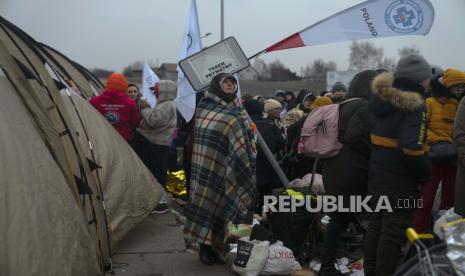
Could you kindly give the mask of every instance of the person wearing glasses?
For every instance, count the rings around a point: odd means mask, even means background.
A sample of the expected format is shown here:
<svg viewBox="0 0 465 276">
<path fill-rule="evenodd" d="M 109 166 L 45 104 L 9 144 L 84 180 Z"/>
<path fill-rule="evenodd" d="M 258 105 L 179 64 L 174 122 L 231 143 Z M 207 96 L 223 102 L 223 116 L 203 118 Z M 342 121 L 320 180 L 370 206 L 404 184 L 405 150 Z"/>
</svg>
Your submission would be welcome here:
<svg viewBox="0 0 465 276">
<path fill-rule="evenodd" d="M 442 188 L 440 210 L 448 209 L 454 206 L 454 190 L 457 168 L 457 154 L 456 147 L 453 143 L 453 132 L 459 101 L 463 97 L 465 90 L 465 73 L 459 70 L 453 69 L 447 69 L 444 74 L 431 81 L 432 95 L 426 100 L 427 112 L 426 116 L 427 124 L 427 137 L 426 150 L 432 164 L 430 178 L 422 187 L 422 207 L 417 209 L 415 216 L 415 227 L 418 232 L 426 232 L 431 230 L 431 213 L 439 183 L 442 183 Z"/>
</svg>

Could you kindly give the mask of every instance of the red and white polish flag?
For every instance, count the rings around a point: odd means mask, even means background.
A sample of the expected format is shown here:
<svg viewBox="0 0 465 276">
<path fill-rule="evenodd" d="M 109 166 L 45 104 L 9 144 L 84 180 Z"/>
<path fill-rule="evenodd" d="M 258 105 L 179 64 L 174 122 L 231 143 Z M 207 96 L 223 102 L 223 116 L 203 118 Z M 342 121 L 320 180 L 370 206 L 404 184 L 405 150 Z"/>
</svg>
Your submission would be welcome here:
<svg viewBox="0 0 465 276">
<path fill-rule="evenodd" d="M 274 44 L 266 49 L 265 52 L 275 51 L 284 49 L 346 41 L 385 37 L 409 35 L 425 35 L 429 33 L 434 21 L 434 9 L 431 3 L 427 0 L 369 0 L 346 9 L 316 23 Z"/>
</svg>

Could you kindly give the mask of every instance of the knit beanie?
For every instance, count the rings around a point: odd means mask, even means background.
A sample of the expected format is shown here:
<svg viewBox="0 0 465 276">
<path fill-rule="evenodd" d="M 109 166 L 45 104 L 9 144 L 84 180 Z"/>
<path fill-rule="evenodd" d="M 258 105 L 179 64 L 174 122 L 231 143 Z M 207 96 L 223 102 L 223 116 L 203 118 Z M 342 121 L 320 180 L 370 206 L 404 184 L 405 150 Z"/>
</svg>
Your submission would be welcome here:
<svg viewBox="0 0 465 276">
<path fill-rule="evenodd" d="M 261 103 L 257 100 L 252 99 L 244 102 L 243 105 L 245 109 L 249 115 L 262 115 L 263 113 L 263 107 Z"/>
<path fill-rule="evenodd" d="M 347 91 L 346 86 L 341 82 L 336 82 L 332 88 L 331 92 L 340 91 Z"/>
<path fill-rule="evenodd" d="M 447 69 L 444 74 L 443 79 L 443 84 L 448 88 L 455 85 L 460 84 L 465 84 L 465 73 L 459 70 L 455 69 Z"/>
<path fill-rule="evenodd" d="M 106 82 L 105 90 L 112 91 L 117 91 L 126 93 L 126 92 L 128 88 L 128 82 L 124 75 L 117 73 L 112 73 L 108 78 Z"/>
<path fill-rule="evenodd" d="M 429 78 L 431 78 L 432 74 L 431 65 L 421 56 L 416 54 L 412 54 L 407 56 L 400 59 L 397 64 L 395 71 L 395 78 L 401 78 L 409 80 L 415 83 L 419 83 Z"/>
<path fill-rule="evenodd" d="M 331 98 L 324 96 L 319 96 L 321 97 L 317 97 L 313 104 L 312 103 L 311 110 L 314 110 L 322 106 L 328 105 L 333 103 L 331 99 Z"/>
<path fill-rule="evenodd" d="M 282 107 L 281 103 L 276 100 L 272 99 L 269 99 L 264 102 L 264 109 L 265 113 L 268 113 L 270 110 L 278 108 L 282 108 Z"/>
</svg>

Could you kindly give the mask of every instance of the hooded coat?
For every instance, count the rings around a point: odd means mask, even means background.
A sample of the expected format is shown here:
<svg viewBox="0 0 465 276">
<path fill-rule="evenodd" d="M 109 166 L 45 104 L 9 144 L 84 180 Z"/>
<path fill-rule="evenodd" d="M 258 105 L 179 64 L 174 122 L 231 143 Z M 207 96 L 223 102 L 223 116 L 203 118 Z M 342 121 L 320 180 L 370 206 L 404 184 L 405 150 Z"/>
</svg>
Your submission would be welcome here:
<svg viewBox="0 0 465 276">
<path fill-rule="evenodd" d="M 454 126 L 454 141 L 456 145 L 458 153 L 458 166 L 456 180 L 455 191 L 455 212 L 465 218 L 465 96 L 461 101 L 459 105 Z"/>
<path fill-rule="evenodd" d="M 203 244 L 209 245 L 218 253 L 223 254 L 226 247 L 227 223 L 231 221 L 235 223 L 251 223 L 254 206 L 253 200 L 256 192 L 255 168 L 256 164 L 256 146 L 254 130 L 254 125 L 249 119 L 238 99 L 228 101 L 221 88 L 220 82 L 225 76 L 221 74 L 213 78 L 208 92 L 198 105 L 196 110 L 192 162 L 190 201 L 187 207 L 184 232 L 187 237 Z"/>
<path fill-rule="evenodd" d="M 429 149 L 435 143 L 443 141 L 452 143 L 452 135 L 455 118 L 457 111 L 458 101 L 453 93 L 450 92 L 444 85 L 440 83 L 439 79 L 435 79 L 431 82 L 432 96 L 426 100 L 427 112 L 427 123 L 428 127 L 427 134 L 427 148 Z"/>
<path fill-rule="evenodd" d="M 145 108 L 141 110 L 142 120 L 139 128 L 137 129 L 139 133 L 151 142 L 151 143 L 164 146 L 171 146 L 173 139 L 173 134 L 177 124 L 177 116 L 176 105 L 174 100 L 176 96 L 176 90 L 171 91 L 167 90 L 160 90 L 159 93 L 156 106 L 152 108 Z"/>
<path fill-rule="evenodd" d="M 345 99 L 360 98 L 340 105 L 338 126 L 339 126 L 338 140 L 344 145 L 338 155 L 323 161 L 323 168 L 322 172 L 325 189 L 326 194 L 338 196 L 339 195 L 344 196 L 344 204 L 348 205 L 350 195 L 365 195 L 367 188 L 370 151 L 370 133 L 373 121 L 368 110 L 368 101 L 372 97 L 371 87 L 371 83 L 377 74 L 376 71 L 367 70 L 355 75 Z"/>
<path fill-rule="evenodd" d="M 422 95 L 424 88 L 419 85 L 404 79 L 395 79 L 392 73 L 383 73 L 374 79 L 372 86 L 374 96 L 369 104 L 369 110 L 375 117 L 374 124 L 371 135 L 372 148 L 369 173 L 368 195 L 372 195 L 376 204 L 379 196 L 385 195 L 389 200 L 392 208 L 408 206 L 398 206 L 399 200 L 408 200 L 409 208 L 415 208 L 413 199 L 418 199 L 420 190 L 420 184 L 427 180 L 430 174 L 430 166 L 425 153 L 426 131 L 426 108 Z"/>
<path fill-rule="evenodd" d="M 139 125 L 141 119 L 134 100 L 129 97 L 125 92 L 117 91 L 105 90 L 101 95 L 91 98 L 90 102 L 115 128 L 128 143 L 131 142 L 132 137 L 135 130 Z"/>
</svg>

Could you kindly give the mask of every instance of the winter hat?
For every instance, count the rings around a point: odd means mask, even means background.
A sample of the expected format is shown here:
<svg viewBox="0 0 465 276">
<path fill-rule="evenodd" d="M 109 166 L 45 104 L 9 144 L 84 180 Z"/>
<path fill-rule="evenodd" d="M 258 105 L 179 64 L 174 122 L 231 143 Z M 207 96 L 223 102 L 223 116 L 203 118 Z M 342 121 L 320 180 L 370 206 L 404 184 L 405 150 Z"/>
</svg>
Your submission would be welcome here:
<svg viewBox="0 0 465 276">
<path fill-rule="evenodd" d="M 449 88 L 452 86 L 459 84 L 465 84 L 465 73 L 459 70 L 455 69 L 446 69 L 446 70 L 443 77 L 443 82 L 446 87 Z"/>
<path fill-rule="evenodd" d="M 339 82 L 336 82 L 333 87 L 331 91 L 332 92 L 343 90 L 341 91 L 347 91 L 346 87 L 343 83 Z"/>
<path fill-rule="evenodd" d="M 237 81 L 234 76 L 225 73 L 221 73 L 221 74 L 216 75 L 212 80 L 208 89 L 208 92 L 217 96 L 227 103 L 233 102 L 237 97 Z M 235 93 L 229 94 L 231 93 L 225 93 L 222 88 L 222 84 L 226 79 L 230 79 L 234 82 L 235 86 Z"/>
<path fill-rule="evenodd" d="M 362 98 L 369 101 L 372 95 L 371 84 L 373 80 L 378 74 L 378 72 L 373 70 L 366 70 L 357 74 L 353 79 L 349 87 L 348 92 L 346 96 L 346 99 L 353 98 Z"/>
<path fill-rule="evenodd" d="M 310 92 L 304 96 L 302 102 L 302 104 L 306 102 L 307 101 L 312 101 L 312 102 L 316 100 L 316 95 L 312 92 Z"/>
<path fill-rule="evenodd" d="M 279 96 L 285 97 L 283 96 L 285 96 L 285 92 L 282 90 L 279 89 L 275 91 L 273 95 L 274 99 L 275 98 Z"/>
<path fill-rule="evenodd" d="M 117 91 L 126 93 L 126 92 L 128 88 L 128 82 L 124 75 L 117 73 L 112 73 L 108 78 L 106 82 L 105 90 L 112 91 Z"/>
<path fill-rule="evenodd" d="M 407 56 L 400 59 L 397 64 L 395 71 L 395 78 L 404 78 L 416 83 L 419 83 L 429 78 L 431 78 L 432 72 L 430 64 L 421 56 L 416 54 L 412 54 Z"/>
<path fill-rule="evenodd" d="M 333 103 L 331 99 L 331 98 L 324 96 L 319 96 L 321 97 L 317 97 L 313 104 L 312 103 L 311 110 L 312 110 L 316 109 L 322 106 L 328 105 Z"/>
<path fill-rule="evenodd" d="M 265 101 L 264 108 L 265 113 L 268 113 L 270 110 L 278 108 L 282 108 L 282 107 L 281 103 L 276 100 L 272 99 L 269 99 Z"/>
<path fill-rule="evenodd" d="M 262 115 L 263 113 L 263 107 L 258 100 L 251 99 L 253 100 L 244 101 L 243 105 L 245 109 L 249 115 Z"/>
</svg>

